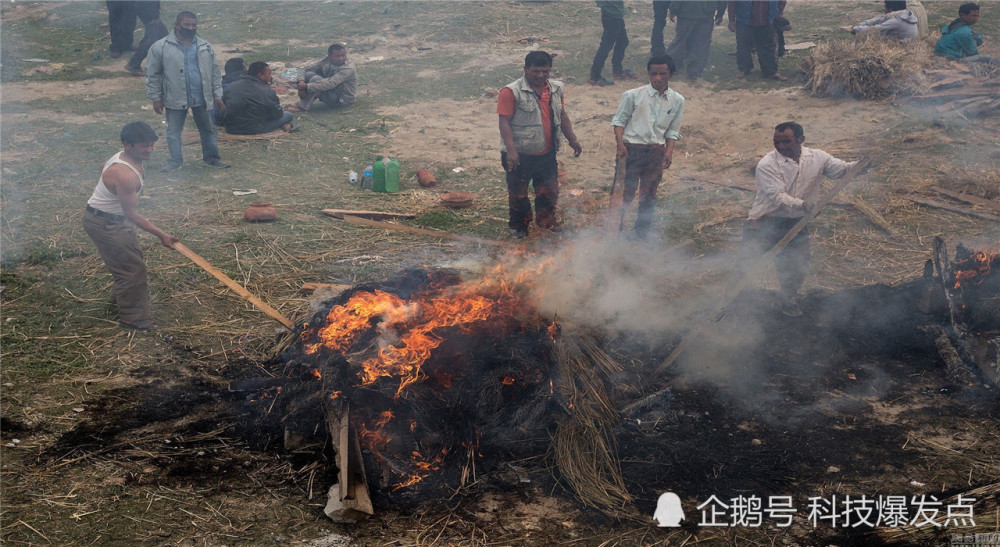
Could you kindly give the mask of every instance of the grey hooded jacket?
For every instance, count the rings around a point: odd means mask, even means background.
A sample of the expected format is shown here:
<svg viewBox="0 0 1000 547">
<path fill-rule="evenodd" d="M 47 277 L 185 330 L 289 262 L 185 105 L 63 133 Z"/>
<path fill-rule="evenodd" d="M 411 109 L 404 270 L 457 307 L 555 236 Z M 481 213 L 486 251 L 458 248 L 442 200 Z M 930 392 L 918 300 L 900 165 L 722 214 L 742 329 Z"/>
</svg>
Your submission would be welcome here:
<svg viewBox="0 0 1000 547">
<path fill-rule="evenodd" d="M 871 28 L 878 28 L 881 36 L 899 41 L 910 39 L 918 36 L 918 18 L 909 9 L 892 12 L 867 20 L 852 28 L 852 32 L 856 33 Z"/>
<path fill-rule="evenodd" d="M 148 51 L 146 71 L 146 93 L 153 102 L 162 101 L 167 109 L 185 109 L 189 107 L 187 100 L 186 79 L 184 72 L 184 52 L 175 32 L 171 31 L 167 36 L 153 44 Z M 197 48 L 198 65 L 201 75 L 204 104 L 210 109 L 215 98 L 222 99 L 221 71 L 211 44 L 196 35 L 191 44 Z"/>
</svg>

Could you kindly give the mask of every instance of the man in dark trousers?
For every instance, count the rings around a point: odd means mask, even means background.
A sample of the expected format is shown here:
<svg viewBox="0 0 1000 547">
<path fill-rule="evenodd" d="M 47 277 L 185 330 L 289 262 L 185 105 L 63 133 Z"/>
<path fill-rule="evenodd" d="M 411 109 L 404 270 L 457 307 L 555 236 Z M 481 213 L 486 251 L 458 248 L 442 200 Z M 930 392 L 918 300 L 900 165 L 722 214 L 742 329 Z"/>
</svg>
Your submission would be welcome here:
<svg viewBox="0 0 1000 547">
<path fill-rule="evenodd" d="M 145 262 L 135 227 L 157 236 L 164 247 L 172 248 L 179 239 L 163 231 L 138 213 L 139 195 L 144 185 L 144 161 L 149 159 L 158 137 L 151 127 L 143 122 L 132 122 L 123 127 L 120 134 L 123 149 L 105 162 L 93 194 L 88 201 L 83 218 L 84 229 L 97 247 L 102 258 L 113 277 L 112 302 L 118 305 L 120 324 L 124 327 L 141 330 L 155 329 L 151 314 Z"/>
<path fill-rule="evenodd" d="M 271 70 L 266 62 L 257 61 L 250 64 L 245 74 L 226 88 L 223 94 L 223 101 L 226 106 L 223 124 L 227 133 L 248 135 L 266 133 L 280 129 L 286 132 L 294 132 L 297 128 L 292 125 L 293 113 L 283 111 L 277 93 L 270 87 L 271 77 Z"/>
<path fill-rule="evenodd" d="M 545 51 L 532 51 L 525 57 L 524 76 L 499 91 L 497 109 L 501 142 L 501 162 L 506 173 L 509 207 L 509 227 L 514 238 L 519 239 L 526 237 L 532 218 L 531 202 L 528 196 L 529 184 L 533 184 L 535 193 L 535 223 L 539 228 L 555 231 L 561 230 L 555 218 L 555 211 L 559 193 L 556 155 L 559 145 L 558 133 L 562 131 L 577 158 L 583 150 L 573 130 L 570 118 L 564 107 L 564 86 L 562 82 L 549 79 L 553 57 Z"/>
<path fill-rule="evenodd" d="M 613 85 L 615 82 L 602 76 L 603 69 L 609 53 L 611 53 L 612 69 L 614 77 L 621 79 L 635 79 L 635 74 L 623 67 L 625 52 L 629 42 L 624 20 L 625 10 L 624 1 L 620 0 L 614 1 L 597 0 L 596 4 L 600 8 L 603 31 L 600 44 L 594 58 L 590 72 L 589 84 L 600 86 Z"/>
<path fill-rule="evenodd" d="M 736 33 L 738 78 L 743 78 L 750 74 L 754 65 L 751 51 L 756 50 L 762 74 L 765 78 L 783 81 L 788 79 L 778 72 L 776 33 L 773 23 L 776 17 L 783 16 L 786 0 L 732 0 L 728 2 L 729 20 L 729 30 Z"/>
<path fill-rule="evenodd" d="M 110 57 L 117 59 L 125 52 L 132 50 L 136 19 L 135 0 L 106 0 L 109 18 L 110 50 Z"/>
<path fill-rule="evenodd" d="M 146 72 L 146 91 L 157 114 L 165 114 L 167 125 L 166 135 L 170 158 L 160 172 L 170 172 L 180 168 L 183 162 L 181 136 L 189 108 L 199 130 L 204 163 L 217 168 L 229 168 L 230 164 L 221 161 L 217 145 L 217 131 L 211 119 L 210 112 L 213 104 L 223 110 L 221 74 L 212 45 L 197 35 L 197 18 L 193 12 L 185 11 L 177 15 L 174 31 L 152 45 L 149 50 Z"/>
<path fill-rule="evenodd" d="M 760 160 L 755 170 L 756 181 L 759 188 L 743 229 L 742 259 L 757 258 L 775 245 L 804 216 L 811 211 L 819 199 L 821 178 L 840 179 L 858 162 L 848 162 L 838 159 L 823 151 L 802 146 L 805 139 L 802 126 L 794 122 L 785 122 L 776 126 L 773 137 L 774 149 Z M 808 273 L 810 256 L 808 231 L 803 228 L 773 260 L 780 287 L 780 306 L 783 314 L 794 317 L 803 315 L 798 303 L 798 293 Z"/>
<path fill-rule="evenodd" d="M 135 13 L 144 24 L 144 35 L 132 56 L 125 66 L 125 71 L 132 75 L 139 76 L 145 75 L 140 66 L 146 57 L 149 49 L 154 43 L 165 37 L 169 33 L 160 19 L 160 2 L 156 0 L 135 1 Z"/>
<path fill-rule="evenodd" d="M 726 1 L 706 0 L 671 1 L 669 8 L 670 20 L 677 19 L 675 38 L 666 50 L 666 54 L 673 59 L 678 70 L 687 63 L 687 77 L 693 82 L 702 77 L 702 73 L 707 65 L 714 27 L 721 24 L 727 5 Z"/>
</svg>

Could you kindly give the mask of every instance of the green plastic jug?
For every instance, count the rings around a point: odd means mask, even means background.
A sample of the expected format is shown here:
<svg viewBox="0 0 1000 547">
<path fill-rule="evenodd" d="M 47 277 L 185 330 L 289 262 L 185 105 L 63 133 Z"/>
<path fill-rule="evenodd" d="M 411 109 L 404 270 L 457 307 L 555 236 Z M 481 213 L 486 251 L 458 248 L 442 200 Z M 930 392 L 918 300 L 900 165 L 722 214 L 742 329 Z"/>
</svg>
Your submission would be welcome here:
<svg viewBox="0 0 1000 547">
<path fill-rule="evenodd" d="M 386 192 L 386 167 L 381 156 L 373 163 L 373 180 L 372 191 L 377 192 Z"/>
<path fill-rule="evenodd" d="M 391 158 L 385 167 L 386 171 L 385 190 L 387 192 L 395 192 L 399 191 L 400 185 L 400 171 L 401 167 L 399 162 L 395 158 Z"/>
</svg>

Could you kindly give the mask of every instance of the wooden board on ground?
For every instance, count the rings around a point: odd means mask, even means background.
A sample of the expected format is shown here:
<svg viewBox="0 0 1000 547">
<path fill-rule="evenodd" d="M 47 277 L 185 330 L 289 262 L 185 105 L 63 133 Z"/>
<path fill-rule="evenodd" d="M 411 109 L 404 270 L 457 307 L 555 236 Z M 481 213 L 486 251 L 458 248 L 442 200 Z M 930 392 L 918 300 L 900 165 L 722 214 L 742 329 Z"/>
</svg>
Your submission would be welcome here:
<svg viewBox="0 0 1000 547">
<path fill-rule="evenodd" d="M 416 218 L 417 215 L 412 213 L 403 213 L 375 211 L 336 209 L 322 209 L 322 213 L 335 218 L 342 219 L 346 215 L 373 220 L 395 219 L 399 218 L 408 219 Z"/>
<path fill-rule="evenodd" d="M 937 192 L 948 197 L 974 205 L 982 206 L 996 212 L 1000 212 L 1000 202 L 995 201 L 964 193 L 948 190 L 939 186 L 933 186 L 932 189 Z"/>
<path fill-rule="evenodd" d="M 965 208 L 952 206 L 938 201 L 908 196 L 906 199 L 919 204 L 952 212 L 1000 222 L 1000 216 L 981 212 Z"/>
</svg>

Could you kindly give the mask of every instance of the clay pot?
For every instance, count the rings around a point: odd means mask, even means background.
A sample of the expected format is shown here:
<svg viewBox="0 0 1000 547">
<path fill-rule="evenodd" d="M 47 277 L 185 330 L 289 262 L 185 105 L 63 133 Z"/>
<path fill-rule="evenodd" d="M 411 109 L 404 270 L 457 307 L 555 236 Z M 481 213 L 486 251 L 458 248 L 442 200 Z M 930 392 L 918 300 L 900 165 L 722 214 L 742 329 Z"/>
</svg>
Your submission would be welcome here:
<svg viewBox="0 0 1000 547">
<path fill-rule="evenodd" d="M 470 207 L 473 203 L 477 195 L 473 193 L 460 191 L 446 192 L 441 197 L 442 204 L 450 208 L 463 208 Z"/>
<path fill-rule="evenodd" d="M 432 187 L 436 185 L 436 179 L 433 173 L 424 169 L 419 169 L 416 173 L 418 183 L 422 187 Z"/>
<path fill-rule="evenodd" d="M 244 211 L 244 219 L 253 222 L 268 222 L 276 220 L 278 217 L 277 212 L 270 202 L 252 202 L 248 208 Z"/>
</svg>

